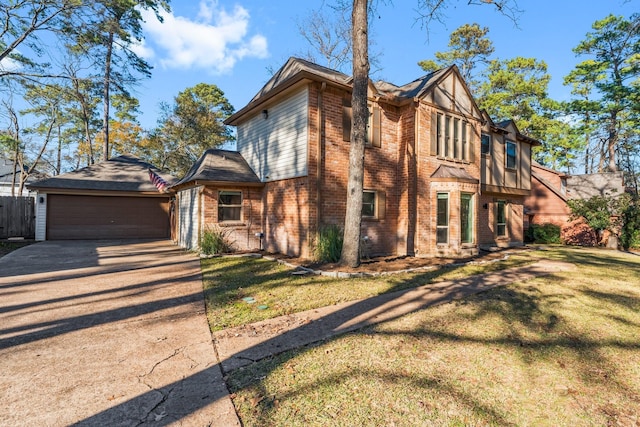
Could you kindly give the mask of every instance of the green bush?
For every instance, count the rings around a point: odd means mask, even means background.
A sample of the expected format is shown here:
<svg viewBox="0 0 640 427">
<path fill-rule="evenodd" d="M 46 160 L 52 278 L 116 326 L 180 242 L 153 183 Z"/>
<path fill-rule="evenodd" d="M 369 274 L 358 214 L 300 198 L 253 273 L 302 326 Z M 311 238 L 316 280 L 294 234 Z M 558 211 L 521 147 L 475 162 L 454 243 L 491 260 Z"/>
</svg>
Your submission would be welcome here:
<svg viewBox="0 0 640 427">
<path fill-rule="evenodd" d="M 629 202 L 622 214 L 622 223 L 623 223 L 621 231 L 620 242 L 624 249 L 627 250 L 631 248 L 640 248 L 640 200 L 635 200 Z"/>
<path fill-rule="evenodd" d="M 533 242 L 537 243 L 548 244 L 562 243 L 561 236 L 561 227 L 553 224 L 548 223 L 540 225 L 531 224 L 528 231 L 529 236 Z"/>
<path fill-rule="evenodd" d="M 200 238 L 200 249 L 203 254 L 210 255 L 232 252 L 233 248 L 233 242 L 230 237 L 231 231 L 230 229 L 224 229 L 217 226 L 210 226 L 205 229 Z"/>
<path fill-rule="evenodd" d="M 336 262 L 340 259 L 343 243 L 343 231 L 338 225 L 328 225 L 321 228 L 316 235 L 314 253 L 316 260 L 326 262 Z"/>
</svg>

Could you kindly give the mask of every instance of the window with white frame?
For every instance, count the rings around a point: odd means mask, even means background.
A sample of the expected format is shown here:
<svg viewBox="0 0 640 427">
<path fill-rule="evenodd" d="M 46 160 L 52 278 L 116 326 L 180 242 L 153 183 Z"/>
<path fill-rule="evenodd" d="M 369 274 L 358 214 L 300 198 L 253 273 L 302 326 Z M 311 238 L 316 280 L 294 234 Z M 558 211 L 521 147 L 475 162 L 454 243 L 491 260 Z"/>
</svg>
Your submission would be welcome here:
<svg viewBox="0 0 640 427">
<path fill-rule="evenodd" d="M 460 219 L 461 239 L 461 243 L 473 243 L 473 194 L 467 193 L 461 193 L 460 198 Z"/>
<path fill-rule="evenodd" d="M 436 235 L 436 244 L 444 244 L 448 243 L 449 231 L 449 197 L 448 193 L 437 193 L 437 212 Z"/>
<path fill-rule="evenodd" d="M 507 226 L 506 203 L 503 199 L 496 202 L 496 235 L 499 237 L 503 237 L 507 235 Z"/>
<path fill-rule="evenodd" d="M 241 221 L 242 215 L 242 191 L 219 191 L 218 198 L 218 222 L 237 221 Z"/>
</svg>

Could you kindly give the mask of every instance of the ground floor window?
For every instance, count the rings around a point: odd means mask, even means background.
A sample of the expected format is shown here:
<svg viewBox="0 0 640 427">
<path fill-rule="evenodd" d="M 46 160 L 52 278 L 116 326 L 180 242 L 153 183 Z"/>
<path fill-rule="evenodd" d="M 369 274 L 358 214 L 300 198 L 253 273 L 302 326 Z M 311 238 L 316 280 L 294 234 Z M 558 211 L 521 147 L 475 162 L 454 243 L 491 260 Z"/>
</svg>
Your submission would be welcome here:
<svg viewBox="0 0 640 427">
<path fill-rule="evenodd" d="M 219 191 L 218 204 L 218 222 L 233 221 L 241 221 L 242 197 L 242 191 Z"/>
<path fill-rule="evenodd" d="M 468 193 L 462 193 L 461 196 L 460 212 L 461 230 L 461 243 L 473 243 L 473 195 Z"/>
<path fill-rule="evenodd" d="M 444 244 L 448 243 L 449 231 L 449 195 L 446 193 L 437 193 L 437 229 L 436 244 Z"/>
<path fill-rule="evenodd" d="M 507 229 L 506 224 L 507 220 L 506 215 L 506 201 L 497 201 L 496 212 L 496 233 L 498 237 L 506 236 L 506 231 Z"/>
<path fill-rule="evenodd" d="M 363 192 L 363 196 L 362 217 L 376 217 L 376 193 L 373 191 L 369 191 L 365 190 Z"/>
</svg>

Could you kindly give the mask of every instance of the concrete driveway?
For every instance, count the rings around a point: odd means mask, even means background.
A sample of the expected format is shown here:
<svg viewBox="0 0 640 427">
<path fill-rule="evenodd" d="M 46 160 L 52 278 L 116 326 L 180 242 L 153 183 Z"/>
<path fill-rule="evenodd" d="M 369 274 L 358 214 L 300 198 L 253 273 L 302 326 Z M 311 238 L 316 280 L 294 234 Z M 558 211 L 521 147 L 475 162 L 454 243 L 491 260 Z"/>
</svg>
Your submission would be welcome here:
<svg viewBox="0 0 640 427">
<path fill-rule="evenodd" d="M 221 375 L 205 316 L 199 259 L 183 252 L 167 241 L 154 242 L 108 241 L 53 241 L 31 245 L 0 258 L 0 426 L 32 425 L 47 426 L 82 425 L 209 425 L 230 426 L 239 425 Z"/>
</svg>

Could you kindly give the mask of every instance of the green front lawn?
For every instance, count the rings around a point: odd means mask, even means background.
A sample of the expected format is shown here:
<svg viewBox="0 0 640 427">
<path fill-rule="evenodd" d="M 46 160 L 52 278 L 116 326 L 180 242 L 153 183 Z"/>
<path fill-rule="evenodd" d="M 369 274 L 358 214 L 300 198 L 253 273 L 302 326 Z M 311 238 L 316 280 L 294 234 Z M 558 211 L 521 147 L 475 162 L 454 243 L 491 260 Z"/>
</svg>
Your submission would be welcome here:
<svg viewBox="0 0 640 427">
<path fill-rule="evenodd" d="M 357 278 L 347 279 L 313 275 L 292 275 L 293 270 L 270 260 L 245 257 L 227 257 L 205 259 L 201 260 L 208 317 L 211 329 L 214 331 L 301 311 L 374 296 L 388 292 L 415 287 L 436 281 L 451 279 L 477 273 L 493 271 L 533 262 L 538 259 L 530 252 L 524 252 L 511 256 L 508 260 L 480 265 L 471 265 L 463 267 L 449 267 L 436 270 L 368 278 Z M 244 299 L 252 298 L 250 303 Z"/>
<path fill-rule="evenodd" d="M 312 346 L 283 354 L 232 372 L 227 379 L 237 409 L 244 426 L 403 426 L 442 425 L 447 426 L 492 425 L 578 426 L 605 425 L 636 426 L 640 421 L 640 256 L 600 250 L 554 247 L 546 251 L 528 252 L 527 260 L 543 257 L 575 263 L 578 269 L 480 293 L 466 299 L 416 312 L 401 318 Z M 388 277 L 384 279 L 333 280 L 315 277 L 293 277 L 284 269 L 266 261 L 226 259 L 205 266 L 210 318 L 226 310 L 245 313 L 214 324 L 214 328 L 265 315 L 270 310 L 296 311 L 327 301 L 349 299 L 467 273 L 462 269 Z M 262 311 L 237 299 L 247 294 L 271 307 Z M 225 302 L 216 299 L 216 294 L 226 297 Z"/>
</svg>

